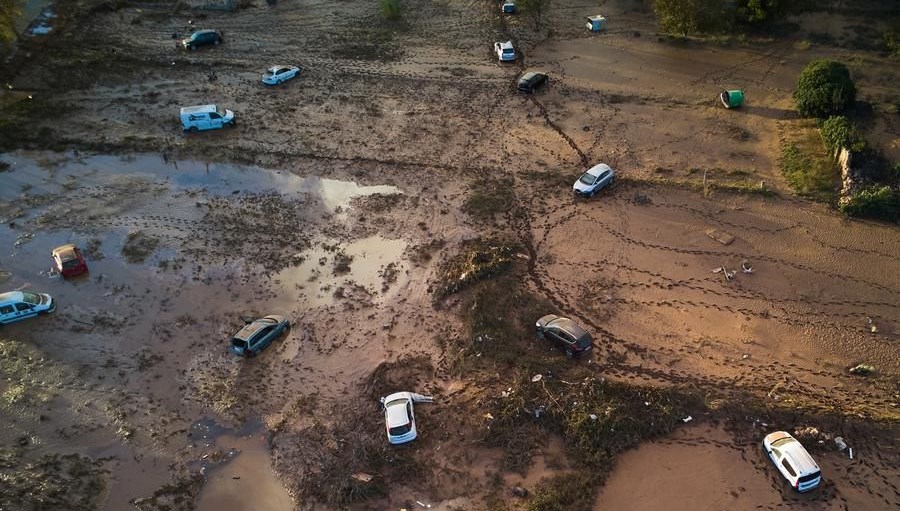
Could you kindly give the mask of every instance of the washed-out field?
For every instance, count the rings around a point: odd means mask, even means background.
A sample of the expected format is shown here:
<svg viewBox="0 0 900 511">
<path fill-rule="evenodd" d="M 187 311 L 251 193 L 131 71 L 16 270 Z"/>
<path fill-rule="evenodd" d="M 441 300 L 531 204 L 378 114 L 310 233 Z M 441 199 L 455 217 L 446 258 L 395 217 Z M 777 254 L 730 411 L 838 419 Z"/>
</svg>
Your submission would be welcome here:
<svg viewBox="0 0 900 511">
<path fill-rule="evenodd" d="M 638 2 L 551 3 L 541 32 L 524 16 L 501 17 L 494 2 L 437 1 L 407 6 L 401 21 L 383 20 L 376 2 L 253 1 L 232 13 L 177 8 L 170 2 L 128 2 L 76 17 L 74 6 L 60 7 L 55 31 L 25 44 L 6 65 L 0 179 L 0 289 L 50 293 L 59 305 L 54 313 L 0 328 L 0 509 L 200 510 L 395 509 L 475 510 L 744 509 L 884 510 L 900 506 L 898 379 L 900 372 L 900 232 L 895 224 L 846 219 L 829 206 L 793 195 L 778 167 L 782 145 L 804 129 L 790 99 L 798 73 L 811 59 L 825 57 L 849 61 L 862 99 L 874 109 L 865 136 L 895 162 L 900 158 L 896 112 L 898 63 L 875 51 L 801 42 L 826 29 L 840 43 L 879 9 L 803 14 L 790 37 L 720 41 L 658 37 L 653 18 Z M 763 435 L 779 429 L 798 434 L 823 470 L 823 485 L 806 495 L 792 491 L 759 448 Z M 594 350 L 587 359 L 573 360 L 534 337 L 534 321 L 550 312 L 574 319 L 594 336 Z M 415 407 L 418 438 L 407 445 L 389 446 L 378 399 L 401 390 L 435 397 Z M 249 316 L 287 316 L 292 328 L 256 357 L 239 358 L 228 351 L 229 340 Z M 231 129 L 182 133 L 178 108 L 208 102 L 232 110 L 239 122 Z M 581 171 L 602 161 L 616 168 L 616 183 L 591 199 L 574 199 L 570 188 Z M 81 248 L 91 271 L 67 280 L 51 271 L 50 250 L 70 242 Z M 221 29 L 224 43 L 194 52 L 176 51 L 173 36 L 198 28 Z M 303 67 L 298 78 L 273 88 L 258 83 L 263 69 L 279 62 Z M 534 95 L 516 94 L 514 81 L 525 68 L 545 70 L 550 83 Z M 738 111 L 721 108 L 716 94 L 727 88 L 746 88 L 748 103 Z M 511 38 L 522 53 L 514 64 L 498 64 L 490 47 Z M 602 12 L 610 21 L 601 35 L 583 31 L 583 17 Z M 850 374 L 856 364 L 872 365 L 873 375 Z M 834 447 L 841 436 L 854 453 Z"/>
</svg>

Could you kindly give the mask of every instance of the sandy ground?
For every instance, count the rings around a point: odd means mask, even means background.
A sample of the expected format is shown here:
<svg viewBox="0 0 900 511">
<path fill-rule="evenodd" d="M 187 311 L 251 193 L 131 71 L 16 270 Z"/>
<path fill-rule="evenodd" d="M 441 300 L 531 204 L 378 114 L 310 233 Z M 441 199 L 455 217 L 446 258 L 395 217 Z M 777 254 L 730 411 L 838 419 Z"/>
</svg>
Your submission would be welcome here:
<svg viewBox="0 0 900 511">
<path fill-rule="evenodd" d="M 491 3 L 431 2 L 408 10 L 401 28 L 380 22 L 375 3 L 282 1 L 229 13 L 178 13 L 150 4 L 97 14 L 64 37 L 95 51 L 73 66 L 66 47 L 32 55 L 11 83 L 65 109 L 65 123 L 35 120 L 45 149 L 0 154 L 10 168 L 0 173 L 0 278 L 3 288 L 50 292 L 61 304 L 55 315 L 3 327 L 2 442 L 28 460 L 56 452 L 83 454 L 108 469 L 100 509 L 154 509 L 189 494 L 185 509 L 245 509 L 248 501 L 276 510 L 313 506 L 292 498 L 300 472 L 317 469 L 310 432 L 340 426 L 333 405 L 348 402 L 365 412 L 358 424 L 381 434 L 377 403 L 355 401 L 380 364 L 415 355 L 431 361 L 402 378 L 441 398 L 438 405 L 416 408 L 423 435 L 400 455 L 430 461 L 415 477 L 389 479 L 387 495 L 358 508 L 397 509 L 427 502 L 434 509 L 480 509 L 484 493 L 517 485 L 532 488 L 541 478 L 570 469 L 561 440 L 550 438 L 525 475 L 498 472 L 499 454 L 452 420 L 482 406 L 470 394 L 470 383 L 448 374 L 441 339 L 462 332 L 455 301 L 438 310 L 431 305 L 442 263 L 469 240 L 499 232 L 515 237 L 528 260 L 527 286 L 595 333 L 597 370 L 608 378 L 655 385 L 689 385 L 722 400 L 748 392 L 784 406 L 817 404 L 843 416 L 896 418 L 900 328 L 900 236 L 895 226 L 842 219 L 827 207 L 791 197 L 776 166 L 783 136 L 794 124 L 790 93 L 799 70 L 814 57 L 850 59 L 862 95 L 876 107 L 869 134 L 895 161 L 900 156 L 896 120 L 878 106 L 896 99 L 899 66 L 875 53 L 785 41 L 728 45 L 667 42 L 656 37 L 651 19 L 628 1 L 604 4 L 611 30 L 602 36 L 582 32 L 580 20 L 598 8 L 556 1 L 548 19 L 554 37 L 534 33 L 522 18 L 501 19 Z M 679 498 L 685 509 L 886 509 L 900 505 L 897 444 L 882 438 L 853 438 L 854 427 L 839 430 L 858 451 L 854 463 L 824 447 L 815 453 L 828 482 L 815 497 L 790 495 L 757 449 L 760 426 L 742 434 L 701 422 L 622 456 L 597 500 L 596 509 L 657 509 Z M 294 328 L 260 357 L 241 361 L 225 352 L 228 337 L 242 324 L 241 316 L 276 312 L 289 316 Z M 522 214 L 499 216 L 492 225 L 474 221 L 460 209 L 477 178 L 507 178 Z M 176 119 L 179 106 L 212 102 L 236 111 L 239 125 L 231 130 L 184 136 Z M 593 201 L 573 200 L 568 189 L 580 170 L 600 160 L 619 170 L 618 183 Z M 67 282 L 48 272 L 50 249 L 70 241 L 87 250 L 91 275 Z M 192 53 L 176 52 L 170 34 L 199 26 L 223 29 L 226 44 Z M 744 186 L 764 181 L 778 196 L 693 191 L 705 170 L 713 181 Z M 273 89 L 257 82 L 263 68 L 278 61 L 303 65 L 301 78 Z M 547 70 L 551 86 L 533 97 L 514 94 L 513 81 L 524 67 Z M 525 55 L 513 66 L 494 63 L 489 45 L 512 37 Z M 715 104 L 716 93 L 732 86 L 748 90 L 747 108 L 728 112 Z M 857 362 L 874 364 L 879 375 L 863 380 L 845 371 Z M 323 435 L 320 448 L 341 447 L 348 439 Z M 712 228 L 735 238 L 726 246 L 706 234 Z M 192 486 L 188 474 L 203 474 L 206 483 Z M 524 509 L 523 500 L 507 498 L 509 509 Z M 730 282 L 714 269 L 738 270 Z M 787 417 L 771 427 L 799 427 Z"/>
</svg>

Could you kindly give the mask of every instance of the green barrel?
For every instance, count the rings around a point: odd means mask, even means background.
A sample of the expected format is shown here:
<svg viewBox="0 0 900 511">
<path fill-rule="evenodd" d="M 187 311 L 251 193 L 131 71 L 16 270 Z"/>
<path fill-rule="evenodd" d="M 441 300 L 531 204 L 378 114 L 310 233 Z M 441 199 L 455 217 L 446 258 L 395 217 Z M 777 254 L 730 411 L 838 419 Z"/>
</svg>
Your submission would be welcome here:
<svg viewBox="0 0 900 511">
<path fill-rule="evenodd" d="M 744 100 L 744 92 L 741 90 L 728 90 L 724 91 L 720 94 L 720 98 L 723 104 L 727 108 L 735 108 L 739 107 L 743 104 Z"/>
</svg>

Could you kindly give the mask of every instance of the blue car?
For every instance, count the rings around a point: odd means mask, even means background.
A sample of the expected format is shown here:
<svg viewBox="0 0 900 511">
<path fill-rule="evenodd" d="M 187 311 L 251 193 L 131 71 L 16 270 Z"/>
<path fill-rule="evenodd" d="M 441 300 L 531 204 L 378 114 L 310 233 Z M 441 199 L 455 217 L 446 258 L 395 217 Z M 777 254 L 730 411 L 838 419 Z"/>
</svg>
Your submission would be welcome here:
<svg viewBox="0 0 900 511">
<path fill-rule="evenodd" d="M 251 322 L 234 335 L 231 341 L 231 351 L 237 355 L 250 357 L 255 355 L 264 349 L 283 333 L 290 328 L 290 323 L 285 317 L 278 315 L 270 315 L 265 317 Z"/>
<path fill-rule="evenodd" d="M 514 0 L 505 0 L 501 7 L 501 12 L 505 14 L 515 14 L 517 11 L 517 7 Z"/>
</svg>

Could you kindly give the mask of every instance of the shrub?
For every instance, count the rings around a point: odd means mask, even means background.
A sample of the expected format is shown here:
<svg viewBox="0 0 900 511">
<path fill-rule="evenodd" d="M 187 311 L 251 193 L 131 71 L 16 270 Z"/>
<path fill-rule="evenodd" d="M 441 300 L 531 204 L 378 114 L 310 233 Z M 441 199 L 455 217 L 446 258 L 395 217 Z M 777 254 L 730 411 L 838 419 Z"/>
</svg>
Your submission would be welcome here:
<svg viewBox="0 0 900 511">
<path fill-rule="evenodd" d="M 900 195 L 889 186 L 874 186 L 862 190 L 852 195 L 844 202 L 840 204 L 839 209 L 844 213 L 850 216 L 876 218 L 888 220 L 897 220 L 900 216 Z"/>
<path fill-rule="evenodd" d="M 831 116 L 821 124 L 820 132 L 827 147 L 835 154 L 841 147 L 845 147 L 852 152 L 857 153 L 863 152 L 867 146 L 866 141 L 859 132 L 857 128 L 847 117 L 841 116 Z"/>
<path fill-rule="evenodd" d="M 400 4 L 400 0 L 380 0 L 380 8 L 382 13 L 385 18 L 393 20 L 398 19 L 402 16 L 402 7 Z"/>
<path fill-rule="evenodd" d="M 822 59 L 811 61 L 800 74 L 797 88 L 794 93 L 794 98 L 799 112 L 802 116 L 823 118 L 829 115 L 839 113 L 855 102 L 856 89 L 847 67 L 843 63 Z"/>
<path fill-rule="evenodd" d="M 721 23 L 724 18 L 721 0 L 653 0 L 653 8 L 660 27 L 664 32 L 686 36 L 692 34 L 712 31 L 721 27 Z"/>
</svg>

